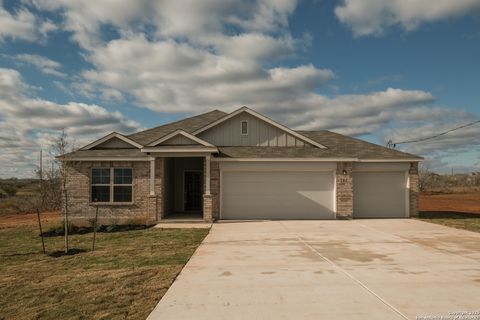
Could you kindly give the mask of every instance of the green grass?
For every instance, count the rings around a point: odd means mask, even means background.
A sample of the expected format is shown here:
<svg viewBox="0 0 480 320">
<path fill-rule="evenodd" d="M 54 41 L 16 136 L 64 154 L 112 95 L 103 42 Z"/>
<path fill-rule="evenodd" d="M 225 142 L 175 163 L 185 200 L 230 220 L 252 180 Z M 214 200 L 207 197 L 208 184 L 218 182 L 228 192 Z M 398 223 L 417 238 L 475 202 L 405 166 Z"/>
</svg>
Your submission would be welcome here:
<svg viewBox="0 0 480 320">
<path fill-rule="evenodd" d="M 475 232 L 480 232 L 480 215 L 476 214 L 453 212 L 419 212 L 418 219 L 428 222 L 434 223 L 446 226 L 460 229 L 464 229 Z"/>
<path fill-rule="evenodd" d="M 145 319 L 166 291 L 208 232 L 204 229 L 149 229 L 109 233 L 97 233 L 96 252 L 91 252 L 92 233 L 70 236 L 70 247 L 87 251 L 75 255 L 55 257 L 41 253 L 41 240 L 34 224 L 12 228 L 0 229 L 0 319 Z M 63 237 L 45 238 L 48 254 L 63 249 Z"/>
</svg>

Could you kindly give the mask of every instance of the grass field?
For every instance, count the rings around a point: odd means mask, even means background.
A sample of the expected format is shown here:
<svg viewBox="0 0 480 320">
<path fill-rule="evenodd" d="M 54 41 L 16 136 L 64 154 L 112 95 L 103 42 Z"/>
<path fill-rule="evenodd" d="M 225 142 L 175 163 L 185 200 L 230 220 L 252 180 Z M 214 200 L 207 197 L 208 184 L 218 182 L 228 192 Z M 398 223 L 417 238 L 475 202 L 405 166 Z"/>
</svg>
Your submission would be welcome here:
<svg viewBox="0 0 480 320">
<path fill-rule="evenodd" d="M 63 237 L 54 237 L 46 238 L 47 255 L 41 254 L 41 242 L 33 219 L 25 219 L 26 223 L 16 225 L 6 224 L 0 229 L 0 319 L 145 319 L 169 287 L 208 232 L 204 229 L 150 229 L 109 233 L 97 233 L 96 252 L 91 252 L 92 233 L 70 236 L 70 247 L 86 251 L 73 255 L 56 257 L 50 253 L 63 249 Z M 50 223 L 59 224 L 58 219 L 50 219 Z"/>
<path fill-rule="evenodd" d="M 418 218 L 424 221 L 439 224 L 450 227 L 469 230 L 469 231 L 480 232 L 480 215 L 476 214 L 446 211 L 447 212 L 420 212 Z"/>
</svg>

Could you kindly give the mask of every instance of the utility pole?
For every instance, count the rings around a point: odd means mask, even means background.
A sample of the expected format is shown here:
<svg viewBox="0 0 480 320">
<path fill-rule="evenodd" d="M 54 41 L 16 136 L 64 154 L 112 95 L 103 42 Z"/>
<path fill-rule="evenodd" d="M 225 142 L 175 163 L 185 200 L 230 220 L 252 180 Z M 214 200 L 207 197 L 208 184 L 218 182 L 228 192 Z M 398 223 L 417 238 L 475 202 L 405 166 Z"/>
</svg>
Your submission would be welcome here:
<svg viewBox="0 0 480 320">
<path fill-rule="evenodd" d="M 44 181 L 43 180 L 43 151 L 44 150 L 40 149 L 39 167 L 39 172 L 40 182 Z"/>
</svg>

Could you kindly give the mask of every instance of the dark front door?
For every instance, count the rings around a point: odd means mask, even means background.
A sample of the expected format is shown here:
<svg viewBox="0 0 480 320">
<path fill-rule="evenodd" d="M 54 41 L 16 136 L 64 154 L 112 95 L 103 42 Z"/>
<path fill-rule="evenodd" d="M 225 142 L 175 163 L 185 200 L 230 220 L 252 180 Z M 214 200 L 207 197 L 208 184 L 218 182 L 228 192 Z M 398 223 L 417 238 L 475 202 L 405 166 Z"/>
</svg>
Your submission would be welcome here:
<svg viewBox="0 0 480 320">
<path fill-rule="evenodd" d="M 185 171 L 184 176 L 184 211 L 201 211 L 202 193 L 201 172 L 197 171 Z"/>
</svg>

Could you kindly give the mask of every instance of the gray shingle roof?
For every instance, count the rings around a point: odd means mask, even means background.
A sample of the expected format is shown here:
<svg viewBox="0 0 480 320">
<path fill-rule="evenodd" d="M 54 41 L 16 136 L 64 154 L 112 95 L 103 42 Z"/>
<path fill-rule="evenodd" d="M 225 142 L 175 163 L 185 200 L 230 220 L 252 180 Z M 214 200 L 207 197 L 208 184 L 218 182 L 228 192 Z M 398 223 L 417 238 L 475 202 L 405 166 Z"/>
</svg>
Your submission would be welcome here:
<svg viewBox="0 0 480 320">
<path fill-rule="evenodd" d="M 189 133 L 191 133 L 223 117 L 228 113 L 218 110 L 213 110 L 213 111 L 202 114 L 182 120 L 167 124 L 143 131 L 132 134 L 127 137 L 145 146 L 154 141 L 161 138 L 166 135 L 176 130 L 181 129 Z"/>
<path fill-rule="evenodd" d="M 89 158 L 139 158 L 139 159 L 143 158 L 148 159 L 149 157 L 146 153 L 142 153 L 139 149 L 93 149 L 89 150 L 78 150 L 74 152 L 67 154 L 66 157 L 71 157 L 76 159 Z"/>
<path fill-rule="evenodd" d="M 296 131 L 299 133 L 327 147 L 323 149 L 312 147 L 306 147 L 302 148 L 298 147 L 219 147 L 219 152 L 218 157 L 235 158 L 347 158 L 370 159 L 423 159 L 418 156 L 394 150 L 378 145 L 325 130 L 320 131 Z"/>
<path fill-rule="evenodd" d="M 219 152 L 218 157 L 237 158 L 347 158 L 370 159 L 416 159 L 421 160 L 422 158 L 414 155 L 391 149 L 385 147 L 347 136 L 325 130 L 319 131 L 296 131 L 299 133 L 327 147 L 323 149 L 314 147 L 218 147 Z M 214 110 L 203 114 L 150 129 L 132 134 L 127 137 L 142 145 L 146 145 L 176 130 L 181 129 L 187 132 L 191 133 L 225 116 L 226 113 L 218 110 Z M 76 159 L 87 158 L 148 158 L 147 154 L 143 153 L 138 149 L 96 149 L 94 150 L 81 150 L 68 154 Z"/>
<path fill-rule="evenodd" d="M 417 159 L 421 160 L 422 158 L 415 155 L 403 152 L 385 147 L 358 139 L 325 130 L 319 131 L 296 131 L 299 133 L 326 146 L 331 153 L 338 157 L 350 157 L 362 159 Z"/>
</svg>

